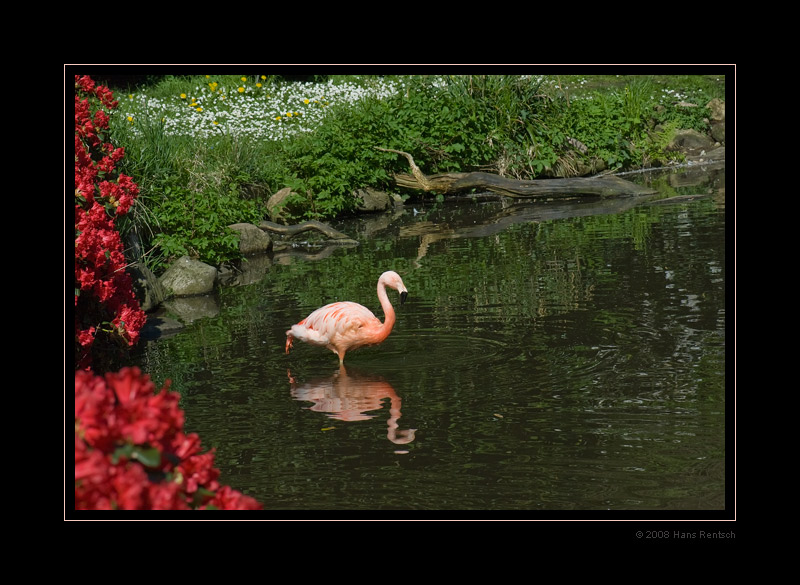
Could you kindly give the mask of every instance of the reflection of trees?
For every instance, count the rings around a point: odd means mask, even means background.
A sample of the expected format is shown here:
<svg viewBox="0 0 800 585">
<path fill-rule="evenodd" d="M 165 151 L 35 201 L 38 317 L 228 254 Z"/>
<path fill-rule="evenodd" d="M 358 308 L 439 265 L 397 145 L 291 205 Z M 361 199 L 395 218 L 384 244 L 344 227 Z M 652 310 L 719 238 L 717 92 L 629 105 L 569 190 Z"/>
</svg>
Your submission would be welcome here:
<svg viewBox="0 0 800 585">
<path fill-rule="evenodd" d="M 406 317 L 406 328 L 430 328 L 430 313 L 436 330 L 454 333 L 472 331 L 518 339 L 521 347 L 554 346 L 585 348 L 589 366 L 601 358 L 612 377 L 632 369 L 629 390 L 646 387 L 652 378 L 658 386 L 692 385 L 688 367 L 717 369 L 720 357 L 714 347 L 725 345 L 719 334 L 724 317 L 724 237 L 708 231 L 708 222 L 721 227 L 717 213 L 720 203 L 710 198 L 688 204 L 679 214 L 669 205 L 633 206 L 623 213 L 597 213 L 608 208 L 603 203 L 548 206 L 475 206 L 475 210 L 434 210 L 400 232 L 411 243 L 416 242 L 419 268 L 410 279 L 429 307 L 416 324 Z M 603 376 L 592 368 L 584 376 Z"/>
<path fill-rule="evenodd" d="M 400 430 L 397 422 L 401 415 L 401 399 L 390 384 L 382 377 L 375 375 L 358 373 L 341 365 L 338 371 L 330 377 L 314 380 L 298 386 L 290 373 L 291 395 L 297 400 L 315 403 L 309 409 L 313 411 L 326 413 L 330 418 L 346 421 L 368 420 L 376 416 L 367 413 L 383 409 L 383 402 L 386 398 L 390 400 L 387 437 L 394 444 L 406 444 L 414 441 L 416 429 Z"/>
</svg>

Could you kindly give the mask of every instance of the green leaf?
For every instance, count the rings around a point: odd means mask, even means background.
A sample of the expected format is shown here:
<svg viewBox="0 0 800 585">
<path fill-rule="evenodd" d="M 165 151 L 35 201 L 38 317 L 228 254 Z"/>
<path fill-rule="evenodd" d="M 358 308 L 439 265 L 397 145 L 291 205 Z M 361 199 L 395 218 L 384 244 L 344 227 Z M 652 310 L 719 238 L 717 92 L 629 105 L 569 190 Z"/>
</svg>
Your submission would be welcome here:
<svg viewBox="0 0 800 585">
<path fill-rule="evenodd" d="M 117 448 L 112 455 L 112 463 L 116 464 L 121 457 L 141 462 L 144 466 L 152 468 L 160 467 L 161 457 L 160 451 L 154 447 L 146 447 L 127 443 Z"/>
<path fill-rule="evenodd" d="M 160 466 L 161 460 L 161 453 L 157 448 L 153 447 L 147 448 L 140 446 L 135 446 L 131 454 L 132 458 L 137 460 L 147 467 L 156 468 Z"/>
</svg>

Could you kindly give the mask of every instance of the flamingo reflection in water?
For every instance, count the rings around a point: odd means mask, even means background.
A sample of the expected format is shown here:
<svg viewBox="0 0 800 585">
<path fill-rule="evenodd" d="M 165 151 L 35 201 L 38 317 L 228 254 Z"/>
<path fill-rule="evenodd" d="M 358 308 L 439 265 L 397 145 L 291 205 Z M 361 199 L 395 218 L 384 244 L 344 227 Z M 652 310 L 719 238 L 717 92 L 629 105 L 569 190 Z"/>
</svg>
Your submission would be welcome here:
<svg viewBox="0 0 800 585">
<path fill-rule="evenodd" d="M 353 370 L 349 373 L 344 365 L 340 365 L 338 372 L 328 378 L 314 380 L 298 386 L 290 371 L 288 373 L 293 399 L 315 403 L 309 409 L 313 411 L 326 413 L 330 418 L 346 421 L 368 420 L 376 416 L 366 413 L 383 409 L 383 399 L 388 398 L 390 402 L 387 437 L 393 444 L 410 444 L 415 438 L 415 429 L 400 430 L 397 422 L 401 415 L 401 399 L 391 385 L 380 376 L 357 373 Z"/>
</svg>

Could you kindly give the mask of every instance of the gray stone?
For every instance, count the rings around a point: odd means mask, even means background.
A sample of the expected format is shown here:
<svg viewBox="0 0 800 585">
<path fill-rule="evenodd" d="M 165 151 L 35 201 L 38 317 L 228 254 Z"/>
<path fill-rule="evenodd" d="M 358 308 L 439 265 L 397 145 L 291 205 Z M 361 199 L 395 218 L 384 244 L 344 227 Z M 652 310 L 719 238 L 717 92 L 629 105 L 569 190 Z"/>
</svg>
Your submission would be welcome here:
<svg viewBox="0 0 800 585">
<path fill-rule="evenodd" d="M 712 138 L 721 144 L 725 144 L 725 121 L 720 121 L 718 122 L 712 122 L 711 127 L 710 133 Z"/>
<path fill-rule="evenodd" d="M 393 200 L 387 193 L 368 188 L 360 189 L 355 192 L 356 197 L 359 199 L 358 208 L 361 211 L 372 212 L 381 211 L 385 211 L 393 206 Z"/>
<path fill-rule="evenodd" d="M 715 146 L 714 141 L 708 137 L 692 129 L 685 129 L 683 130 L 678 130 L 668 146 L 667 150 L 688 152 L 705 150 L 709 150 Z"/>
<path fill-rule="evenodd" d="M 264 231 L 252 224 L 248 223 L 236 223 L 227 227 L 239 233 L 239 246 L 240 252 L 244 255 L 266 254 L 272 248 L 272 241 L 269 235 Z"/>
<path fill-rule="evenodd" d="M 725 122 L 725 103 L 718 98 L 713 98 L 715 99 L 710 100 L 706 106 L 710 110 L 711 114 L 710 117 L 713 122 Z"/>
<path fill-rule="evenodd" d="M 176 296 L 187 296 L 207 294 L 213 290 L 217 274 L 217 269 L 187 256 L 183 256 L 174 262 L 160 278 L 161 283 L 169 294 Z"/>
</svg>

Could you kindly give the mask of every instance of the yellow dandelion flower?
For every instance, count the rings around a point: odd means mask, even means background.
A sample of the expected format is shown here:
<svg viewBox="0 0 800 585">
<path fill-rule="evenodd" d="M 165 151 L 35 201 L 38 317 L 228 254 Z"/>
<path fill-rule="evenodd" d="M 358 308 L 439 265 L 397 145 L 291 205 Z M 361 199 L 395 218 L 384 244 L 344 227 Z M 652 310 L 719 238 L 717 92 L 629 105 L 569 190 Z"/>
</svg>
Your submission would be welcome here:
<svg viewBox="0 0 800 585">
<path fill-rule="evenodd" d="M 187 95 L 185 93 L 181 93 L 180 96 L 181 99 L 186 99 Z"/>
<path fill-rule="evenodd" d="M 213 123 L 214 125 L 218 125 L 219 123 L 218 121 L 214 120 Z"/>
<path fill-rule="evenodd" d="M 202 112 L 203 110 L 203 108 L 201 107 L 197 107 L 196 110 L 198 112 Z"/>
<path fill-rule="evenodd" d="M 261 88 L 262 86 L 262 85 L 259 81 L 257 84 L 256 82 L 256 87 Z"/>
<path fill-rule="evenodd" d="M 261 75 L 261 79 L 264 80 L 266 79 L 266 76 L 265 75 Z"/>
<path fill-rule="evenodd" d="M 241 77 L 241 81 L 244 82 L 246 82 L 247 78 L 246 80 L 246 77 L 242 76 L 244 77 Z"/>
<path fill-rule="evenodd" d="M 286 115 L 286 117 L 292 117 L 293 113 L 292 115 L 292 112 L 288 112 L 284 115 Z"/>
<path fill-rule="evenodd" d="M 283 118 L 280 116 L 276 116 L 274 119 L 274 120 L 279 121 Z"/>
<path fill-rule="evenodd" d="M 127 116 L 127 120 L 130 122 L 133 122 L 133 116 L 129 116 L 131 115 Z"/>
<path fill-rule="evenodd" d="M 239 93 L 243 93 L 245 90 L 245 88 L 243 87 L 239 87 L 238 90 Z"/>
<path fill-rule="evenodd" d="M 308 105 L 310 102 L 310 100 L 308 99 L 304 99 L 304 104 Z"/>
</svg>

